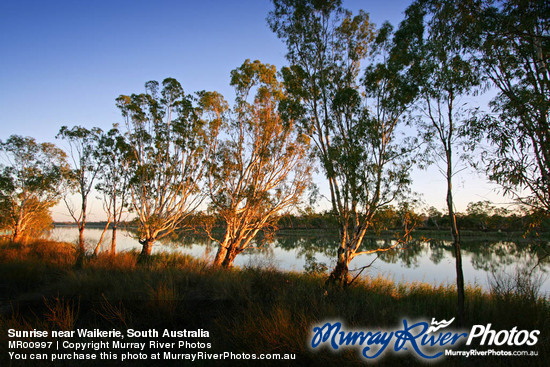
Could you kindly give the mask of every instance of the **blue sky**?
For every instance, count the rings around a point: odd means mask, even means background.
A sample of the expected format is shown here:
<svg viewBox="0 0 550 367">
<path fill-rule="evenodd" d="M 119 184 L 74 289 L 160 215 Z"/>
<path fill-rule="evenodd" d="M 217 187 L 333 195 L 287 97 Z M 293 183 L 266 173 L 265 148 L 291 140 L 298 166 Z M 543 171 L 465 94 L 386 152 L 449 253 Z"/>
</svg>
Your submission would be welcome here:
<svg viewBox="0 0 550 367">
<path fill-rule="evenodd" d="M 72 0 L 56 1 L 0 0 L 0 140 L 16 134 L 35 137 L 39 141 L 51 141 L 63 145 L 54 138 L 62 125 L 98 126 L 105 129 L 122 120 L 114 102 L 119 95 L 141 92 L 146 81 L 173 77 L 180 81 L 187 93 L 202 90 L 217 90 L 230 99 L 234 98 L 229 83 L 229 72 L 247 59 L 257 59 L 280 67 L 285 64 L 285 46 L 269 29 L 265 19 L 272 6 L 270 0 L 216 1 L 132 0 L 88 1 Z M 354 10 L 363 9 L 370 13 L 372 22 L 379 24 L 387 20 L 397 25 L 410 1 L 343 0 L 344 7 Z M 416 174 L 415 191 L 425 192 L 425 201 L 442 209 L 444 203 L 444 186 L 436 170 Z M 467 202 L 485 199 L 504 200 L 492 194 L 492 187 L 474 176 L 457 179 L 457 190 L 464 190 L 466 199 L 459 200 L 458 208 L 463 211 Z"/>
<path fill-rule="evenodd" d="M 264 20 L 270 4 L 266 1 L 241 1 L 231 4 L 221 1 L 188 2 L 184 1 L 55 1 L 4 1 L 0 8 L 0 45 L 2 52 L 0 63 L 0 105 L 2 126 L 9 126 L 9 131 L 2 128 L 1 139 L 13 133 L 49 140 L 53 139 L 59 127 L 64 124 L 107 127 L 121 119 L 113 101 L 119 95 L 142 91 L 145 81 L 176 77 L 188 92 L 204 89 L 228 92 L 229 72 L 248 58 L 279 64 L 284 61 L 284 47 L 269 30 Z"/>
<path fill-rule="evenodd" d="M 0 47 L 2 54 L 0 61 L 0 124 L 5 127 L 0 133 L 0 140 L 12 134 L 30 135 L 40 140 L 52 140 L 62 124 L 107 127 L 121 119 L 113 101 L 119 95 L 142 91 L 145 81 L 174 77 L 180 81 L 188 93 L 198 90 L 218 90 L 229 97 L 232 92 L 229 86 L 229 72 L 248 58 L 280 66 L 284 65 L 285 45 L 268 29 L 265 19 L 272 4 L 267 0 L 223 1 L 116 0 L 106 1 L 55 1 L 1 0 L 0 5 Z M 345 6 L 355 9 L 362 7 L 371 13 L 375 22 L 379 23 L 388 18 L 399 21 L 408 1 L 392 1 L 392 6 L 378 1 L 346 1 Z"/>
</svg>

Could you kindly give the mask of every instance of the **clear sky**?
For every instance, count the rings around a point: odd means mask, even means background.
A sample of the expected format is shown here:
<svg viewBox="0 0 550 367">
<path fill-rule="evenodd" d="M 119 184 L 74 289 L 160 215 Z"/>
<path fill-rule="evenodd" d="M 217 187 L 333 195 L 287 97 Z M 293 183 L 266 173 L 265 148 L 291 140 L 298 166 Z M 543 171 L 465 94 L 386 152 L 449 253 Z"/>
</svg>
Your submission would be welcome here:
<svg viewBox="0 0 550 367">
<path fill-rule="evenodd" d="M 63 143 L 54 139 L 61 125 L 109 128 L 114 123 L 122 121 L 114 101 L 119 95 L 142 92 L 145 81 L 172 77 L 181 82 L 187 93 L 202 90 L 217 90 L 231 100 L 233 96 L 229 83 L 229 72 L 247 59 L 273 64 L 279 68 L 285 64 L 285 46 L 269 29 L 265 19 L 272 6 L 270 0 L 248 0 L 232 1 L 210 0 L 195 1 L 157 0 L 97 0 L 91 1 L 69 0 L 0 0 L 0 140 L 14 134 L 34 137 L 39 141 L 52 141 L 63 147 Z M 397 26 L 409 1 L 343 0 L 343 6 L 354 11 L 362 9 L 370 13 L 372 22 L 379 24 L 386 20 Z M 472 174 L 464 174 L 456 179 L 457 209 L 464 210 L 467 202 L 489 199 L 499 202 L 506 201 L 493 192 L 494 187 Z M 415 173 L 415 190 L 423 194 L 426 202 L 439 208 L 444 206 L 445 186 L 436 169 Z M 55 208 L 55 220 L 64 220 L 62 209 Z"/>
</svg>

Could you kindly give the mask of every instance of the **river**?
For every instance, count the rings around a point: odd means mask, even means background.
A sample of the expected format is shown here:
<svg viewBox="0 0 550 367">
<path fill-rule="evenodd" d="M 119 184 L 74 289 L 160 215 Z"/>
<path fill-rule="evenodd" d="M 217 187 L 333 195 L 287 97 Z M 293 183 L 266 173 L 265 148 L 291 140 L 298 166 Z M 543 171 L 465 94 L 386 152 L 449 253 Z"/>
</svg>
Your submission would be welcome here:
<svg viewBox="0 0 550 367">
<path fill-rule="evenodd" d="M 499 280 L 514 279 L 517 273 L 529 273 L 533 281 L 540 284 L 541 293 L 548 296 L 550 292 L 550 282 L 547 275 L 550 268 L 550 256 L 546 256 L 550 250 L 549 242 L 527 241 L 521 238 L 514 239 L 483 239 L 479 240 L 463 239 L 462 250 L 464 275 L 466 284 L 480 287 L 487 291 L 496 274 Z M 455 263 L 450 240 L 414 240 L 403 248 L 383 253 L 360 275 L 383 276 L 397 282 L 425 282 L 435 285 L 455 283 Z M 279 235 L 258 249 L 248 250 L 236 257 L 235 265 L 245 267 L 274 267 L 278 269 L 302 272 L 329 269 L 334 265 L 338 240 L 336 236 L 312 230 L 310 235 Z M 217 246 L 205 238 L 189 236 L 179 240 L 166 240 L 155 243 L 153 252 L 177 252 L 191 255 L 210 262 L 216 254 Z M 141 246 L 130 232 L 120 229 L 117 233 L 117 252 L 139 250 Z M 76 242 L 78 235 L 77 228 L 72 226 L 56 226 L 49 238 L 60 241 Z M 102 230 L 88 227 L 85 232 L 85 240 L 89 249 L 93 249 L 99 240 Z M 355 258 L 350 265 L 350 269 L 358 269 L 369 264 L 375 259 L 377 255 L 365 255 Z M 365 249 L 388 245 L 392 239 L 374 238 L 366 238 L 364 245 Z M 110 230 L 105 236 L 102 246 L 103 250 L 110 249 Z"/>
</svg>

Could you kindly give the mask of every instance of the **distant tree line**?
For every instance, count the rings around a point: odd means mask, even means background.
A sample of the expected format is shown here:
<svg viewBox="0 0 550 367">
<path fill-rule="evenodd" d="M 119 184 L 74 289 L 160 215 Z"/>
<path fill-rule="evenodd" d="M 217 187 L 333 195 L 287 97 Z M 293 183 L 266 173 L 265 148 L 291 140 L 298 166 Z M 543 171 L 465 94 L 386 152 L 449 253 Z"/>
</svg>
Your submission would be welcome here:
<svg viewBox="0 0 550 367">
<path fill-rule="evenodd" d="M 453 182 L 458 163 L 470 162 L 483 168 L 488 178 L 500 184 L 505 192 L 533 213 L 540 227 L 550 212 L 550 131 L 549 127 L 550 87 L 549 57 L 550 5 L 543 0 L 463 0 L 414 0 L 405 12 L 405 17 L 396 29 L 387 22 L 376 28 L 365 11 L 355 14 L 343 8 L 340 0 L 275 0 L 267 19 L 269 26 L 286 45 L 288 65 L 277 72 L 272 65 L 247 60 L 230 74 L 236 97 L 233 107 L 217 92 L 186 93 L 174 78 L 145 83 L 145 93 L 121 95 L 116 101 L 124 122 L 105 132 L 98 128 L 62 127 L 58 135 L 69 146 L 65 152 L 48 143 L 38 144 L 31 138 L 13 136 L 0 144 L 4 157 L 0 180 L 2 224 L 13 231 L 13 240 L 22 241 L 58 198 L 62 198 L 80 231 L 79 250 L 83 254 L 89 197 L 95 188 L 102 196 L 109 226 L 113 231 L 111 251 L 115 251 L 116 231 L 124 211 L 136 217 L 143 261 L 149 257 L 154 242 L 176 231 L 196 228 L 197 212 L 207 213 L 201 217 L 213 219 L 199 224 L 219 247 L 214 264 L 229 268 L 237 254 L 257 244 L 257 234 L 272 232 L 281 216 L 283 224 L 299 220 L 293 215 L 304 202 L 315 159 L 324 174 L 329 190 L 330 216 L 313 214 L 300 218 L 337 226 L 340 236 L 336 264 L 328 280 L 343 286 L 349 284 L 349 263 L 357 256 L 388 249 L 362 250 L 364 235 L 378 228 L 402 228 L 403 237 L 396 243 L 406 241 L 413 228 L 447 228 L 451 231 L 456 262 L 459 322 L 464 309 L 464 289 L 460 245 L 460 229 L 509 230 L 517 218 L 484 202 L 471 204 L 464 215 L 456 212 Z M 411 169 L 437 163 L 446 185 L 446 214 L 431 208 L 425 216 L 400 203 L 410 200 Z M 473 102 L 463 103 L 492 87 L 497 93 L 487 110 Z M 224 235 L 221 239 L 211 233 L 217 221 L 223 223 Z M 74 207 L 70 193 L 80 198 Z"/>
<path fill-rule="evenodd" d="M 550 216 L 525 210 L 511 210 L 497 207 L 486 200 L 468 204 L 466 211 L 456 213 L 458 223 L 461 229 L 470 231 L 493 232 L 514 232 L 522 235 L 529 234 L 535 235 L 550 232 Z M 278 222 L 278 229 L 307 229 L 338 230 L 337 218 L 331 212 L 313 212 L 315 213 L 286 214 L 281 216 Z M 424 230 L 444 231 L 450 234 L 449 215 L 434 207 L 423 209 L 412 210 L 411 214 L 415 219 L 415 231 L 420 233 Z M 381 231 L 403 231 L 405 219 L 400 209 L 390 205 L 378 211 L 374 218 L 370 233 L 377 233 Z"/>
<path fill-rule="evenodd" d="M 503 232 L 529 236 L 536 236 L 550 232 L 550 216 L 540 212 L 534 212 L 525 208 L 518 207 L 511 209 L 496 206 L 489 201 L 469 202 L 465 211 L 456 213 L 458 224 L 464 230 L 475 232 Z M 443 211 L 433 207 L 402 210 L 408 205 L 402 203 L 396 206 L 390 205 L 378 210 L 373 219 L 373 224 L 368 233 L 371 235 L 386 231 L 396 232 L 403 231 L 405 224 L 413 218 L 415 225 L 414 231 L 420 234 L 425 230 L 446 232 L 450 234 L 449 215 Z M 315 211 L 309 210 L 298 212 L 284 212 L 275 217 L 276 225 L 268 230 L 270 232 L 274 230 L 324 230 L 330 232 L 338 232 L 338 217 L 329 211 Z M 222 217 L 200 212 L 192 216 L 191 222 L 196 224 L 194 233 L 200 235 L 207 228 L 210 235 L 215 232 L 216 236 L 226 228 L 226 224 Z M 136 228 L 139 224 L 136 218 L 135 220 L 126 220 L 116 225 L 126 228 Z M 112 226 L 108 221 L 92 222 L 95 228 L 99 227 Z"/>
</svg>

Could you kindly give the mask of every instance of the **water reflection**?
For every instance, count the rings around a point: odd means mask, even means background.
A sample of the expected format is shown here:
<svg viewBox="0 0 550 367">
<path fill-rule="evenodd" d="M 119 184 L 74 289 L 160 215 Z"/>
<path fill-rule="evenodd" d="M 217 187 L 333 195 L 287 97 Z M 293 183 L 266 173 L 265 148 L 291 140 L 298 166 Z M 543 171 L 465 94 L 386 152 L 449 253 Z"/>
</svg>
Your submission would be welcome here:
<svg viewBox="0 0 550 367">
<path fill-rule="evenodd" d="M 465 282 L 479 285 L 486 289 L 489 287 L 489 280 L 495 272 L 512 274 L 520 268 L 531 269 L 536 267 L 537 271 L 548 272 L 550 265 L 550 244 L 546 241 L 527 241 L 521 237 L 516 240 L 493 240 L 489 239 L 475 240 L 466 239 L 462 242 Z M 254 248 L 246 251 L 237 257 L 235 264 L 241 266 L 274 266 L 283 270 L 318 272 L 330 270 L 336 257 L 338 242 L 337 236 L 321 232 L 309 236 L 281 235 L 271 239 L 259 239 Z M 400 249 L 379 253 L 379 259 L 364 273 L 373 276 L 382 275 L 390 277 L 397 281 L 423 281 L 435 284 L 447 283 L 454 284 L 455 278 L 454 258 L 451 240 L 436 240 L 414 239 Z M 155 244 L 153 251 L 182 252 L 210 262 L 218 248 L 215 242 L 205 237 L 187 233 L 187 234 L 164 239 Z M 121 231 L 118 237 L 117 244 L 118 251 L 139 250 L 141 247 L 132 233 Z M 55 240 L 74 241 L 77 237 L 77 230 L 73 227 L 57 227 L 51 235 Z M 396 240 L 391 238 L 367 237 L 364 243 L 364 249 L 374 249 L 382 246 L 389 247 Z M 93 248 L 101 235 L 101 229 L 86 229 L 86 238 L 89 248 Z M 351 264 L 352 268 L 359 268 L 370 263 L 377 255 L 358 256 Z M 542 286 L 542 292 L 550 293 L 550 281 L 545 281 Z M 106 236 L 103 248 L 109 248 L 110 238 Z"/>
</svg>

